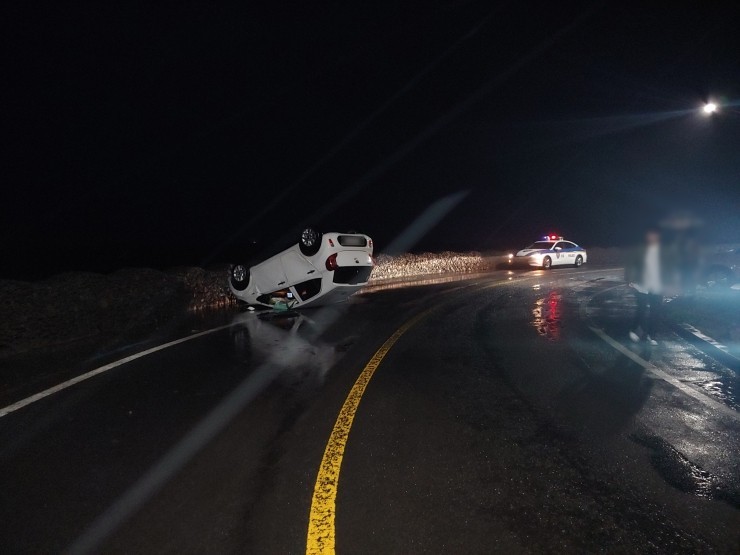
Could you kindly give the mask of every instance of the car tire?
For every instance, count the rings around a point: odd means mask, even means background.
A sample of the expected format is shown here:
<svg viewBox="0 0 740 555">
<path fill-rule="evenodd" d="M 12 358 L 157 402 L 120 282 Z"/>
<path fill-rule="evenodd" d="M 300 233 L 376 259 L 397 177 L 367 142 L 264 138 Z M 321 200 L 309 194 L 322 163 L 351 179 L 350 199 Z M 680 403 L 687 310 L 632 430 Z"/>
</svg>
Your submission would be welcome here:
<svg viewBox="0 0 740 555">
<path fill-rule="evenodd" d="M 583 259 L 582 256 L 578 255 L 576 258 L 575 263 L 576 264 L 574 264 L 576 268 L 580 267 L 583 263 Z"/>
<path fill-rule="evenodd" d="M 321 245 L 322 234 L 314 228 L 310 227 L 306 227 L 301 233 L 299 240 L 299 246 L 301 253 L 305 256 L 312 256 L 319 252 Z"/>
<path fill-rule="evenodd" d="M 727 269 L 720 266 L 710 267 L 706 273 L 705 278 L 705 283 L 708 288 L 726 288 L 730 286 L 731 272 Z"/>
<path fill-rule="evenodd" d="M 244 291 L 249 285 L 251 278 L 250 267 L 245 264 L 235 264 L 230 267 L 229 276 L 230 283 L 234 290 L 239 291 Z"/>
<path fill-rule="evenodd" d="M 547 256 L 543 258 L 542 267 L 545 271 L 550 269 L 552 265 L 552 261 L 551 257 Z"/>
</svg>

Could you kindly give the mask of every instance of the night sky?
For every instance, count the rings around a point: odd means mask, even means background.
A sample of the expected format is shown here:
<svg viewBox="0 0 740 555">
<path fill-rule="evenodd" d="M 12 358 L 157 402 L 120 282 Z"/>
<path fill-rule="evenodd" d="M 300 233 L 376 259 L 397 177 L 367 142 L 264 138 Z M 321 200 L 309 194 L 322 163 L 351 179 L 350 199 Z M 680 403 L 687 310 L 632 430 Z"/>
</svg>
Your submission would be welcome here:
<svg viewBox="0 0 740 555">
<path fill-rule="evenodd" d="M 708 241 L 740 242 L 740 9 L 736 3 L 562 2 L 430 2 L 417 4 L 346 1 L 320 4 L 186 2 L 182 4 L 96 2 L 30 8 L 26 2 L 3 8 L 5 65 L 2 91 L 5 144 L 2 157 L 0 277 L 40 278 L 65 270 L 111 271 L 124 266 L 208 265 L 271 253 L 296 241 L 301 225 L 312 224 L 326 231 L 358 230 L 371 235 L 380 251 L 431 203 L 446 195 L 468 190 L 465 199 L 414 248 L 418 250 L 485 250 L 521 247 L 546 232 L 556 231 L 587 247 L 624 244 L 636 230 L 674 209 L 690 209 L 706 220 Z M 720 112 L 707 118 L 698 110 L 708 99 L 720 102 Z"/>
</svg>

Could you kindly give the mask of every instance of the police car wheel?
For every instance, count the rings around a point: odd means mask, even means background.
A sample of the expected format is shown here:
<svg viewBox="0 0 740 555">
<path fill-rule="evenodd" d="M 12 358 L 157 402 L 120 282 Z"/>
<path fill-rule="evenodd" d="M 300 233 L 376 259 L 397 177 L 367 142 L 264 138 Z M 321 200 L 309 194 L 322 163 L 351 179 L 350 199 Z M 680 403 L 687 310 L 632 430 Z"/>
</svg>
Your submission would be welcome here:
<svg viewBox="0 0 740 555">
<path fill-rule="evenodd" d="M 551 258 L 548 256 L 546 256 L 543 260 L 542 264 L 542 268 L 546 270 L 551 268 L 552 262 Z"/>
<path fill-rule="evenodd" d="M 243 291 L 248 287 L 251 277 L 249 267 L 244 264 L 231 265 L 230 272 L 230 282 L 233 288 L 238 291 Z"/>
<path fill-rule="evenodd" d="M 580 267 L 583 263 L 583 259 L 580 255 L 576 257 L 575 263 L 575 267 Z"/>
<path fill-rule="evenodd" d="M 306 256 L 314 256 L 319 250 L 321 245 L 322 233 L 311 227 L 306 227 L 301 233 L 299 241 L 299 247 L 302 253 Z"/>
</svg>

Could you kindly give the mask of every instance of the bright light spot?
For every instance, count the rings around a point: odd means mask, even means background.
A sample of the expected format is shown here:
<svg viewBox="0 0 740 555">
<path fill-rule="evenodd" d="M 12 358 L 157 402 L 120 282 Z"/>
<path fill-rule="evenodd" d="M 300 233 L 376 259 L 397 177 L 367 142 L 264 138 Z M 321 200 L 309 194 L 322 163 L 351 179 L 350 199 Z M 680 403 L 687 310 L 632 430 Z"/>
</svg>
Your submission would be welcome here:
<svg viewBox="0 0 740 555">
<path fill-rule="evenodd" d="M 415 277 L 433 274 L 481 272 L 491 268 L 491 262 L 475 252 L 464 253 L 442 252 L 444 253 L 403 254 L 391 256 L 383 254 L 378 255 L 375 266 L 371 275 L 371 282 L 376 283 L 385 279 L 409 277 Z"/>
<path fill-rule="evenodd" d="M 718 108 L 717 104 L 712 102 L 708 102 L 710 103 L 705 104 L 702 109 L 705 115 L 710 115 L 716 112 Z"/>
</svg>

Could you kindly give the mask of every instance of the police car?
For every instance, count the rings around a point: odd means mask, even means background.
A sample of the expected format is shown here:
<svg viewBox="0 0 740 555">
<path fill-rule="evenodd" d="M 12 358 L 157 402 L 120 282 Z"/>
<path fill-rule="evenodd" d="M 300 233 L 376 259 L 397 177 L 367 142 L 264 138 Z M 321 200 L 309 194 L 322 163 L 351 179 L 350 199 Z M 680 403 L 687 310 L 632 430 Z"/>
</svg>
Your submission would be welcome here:
<svg viewBox="0 0 740 555">
<path fill-rule="evenodd" d="M 312 228 L 306 228 L 302 232 L 298 243 L 278 254 L 260 263 L 251 266 L 245 263 L 230 266 L 229 285 L 232 293 L 240 300 L 252 305 L 273 307 L 278 304 L 295 308 L 308 305 L 326 304 L 344 301 L 351 295 L 366 285 L 374 265 L 372 239 L 366 235 L 355 233 L 321 233 Z"/>
<path fill-rule="evenodd" d="M 555 235 L 548 235 L 514 254 L 508 254 L 509 265 L 523 265 L 545 269 L 549 269 L 553 266 L 568 265 L 578 267 L 587 262 L 587 254 L 585 249 L 570 241 Z"/>
</svg>

